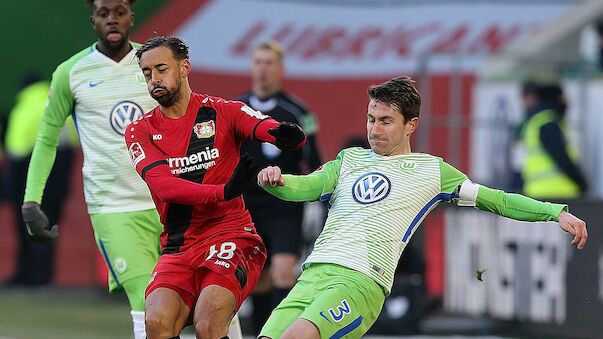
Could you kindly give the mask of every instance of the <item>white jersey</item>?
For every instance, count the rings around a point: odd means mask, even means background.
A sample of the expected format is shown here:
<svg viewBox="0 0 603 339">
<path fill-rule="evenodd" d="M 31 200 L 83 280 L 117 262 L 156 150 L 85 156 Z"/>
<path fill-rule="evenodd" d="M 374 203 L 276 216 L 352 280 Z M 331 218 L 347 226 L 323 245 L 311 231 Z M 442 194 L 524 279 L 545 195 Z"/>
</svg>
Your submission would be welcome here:
<svg viewBox="0 0 603 339">
<path fill-rule="evenodd" d="M 147 187 L 131 165 L 124 139 L 125 130 L 129 123 L 137 119 L 157 105 L 148 93 L 144 77 L 139 67 L 135 54 L 136 50 L 141 45 L 132 43 L 135 48 L 118 63 L 98 51 L 95 44 L 73 56 L 58 67 L 53 76 L 49 101 L 45 116 L 46 124 L 62 124 L 68 115 L 72 114 L 75 122 L 84 156 L 83 173 L 85 197 L 89 214 L 134 211 L 153 209 L 154 205 Z"/>
<path fill-rule="evenodd" d="M 440 158 L 427 154 L 416 153 L 394 156 L 381 156 L 365 149 L 351 148 L 341 152 L 334 166 L 325 165 L 322 170 L 333 172 L 328 176 L 336 178 L 336 185 L 333 190 L 329 200 L 331 207 L 323 230 L 315 243 L 314 248 L 304 264 L 317 263 L 335 263 L 361 272 L 372 278 L 389 293 L 393 282 L 395 270 L 402 252 L 413 234 L 426 216 L 438 203 L 452 198 L 454 189 L 466 179 L 465 175 L 443 162 Z M 442 179 L 443 171 L 448 178 Z"/>
</svg>

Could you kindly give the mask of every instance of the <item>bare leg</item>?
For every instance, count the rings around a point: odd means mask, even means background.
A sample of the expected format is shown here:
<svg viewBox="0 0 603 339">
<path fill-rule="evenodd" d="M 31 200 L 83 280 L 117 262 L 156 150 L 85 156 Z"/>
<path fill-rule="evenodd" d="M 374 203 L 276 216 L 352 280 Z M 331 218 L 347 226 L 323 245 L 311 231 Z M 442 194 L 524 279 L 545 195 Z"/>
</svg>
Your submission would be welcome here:
<svg viewBox="0 0 603 339">
<path fill-rule="evenodd" d="M 195 333 L 197 338 L 221 338 L 227 335 L 230 322 L 235 313 L 236 305 L 236 300 L 231 291 L 223 287 L 216 285 L 209 285 L 202 290 L 195 307 L 194 318 Z"/>
<path fill-rule="evenodd" d="M 183 328 L 190 314 L 190 310 L 177 292 L 167 288 L 158 288 L 149 294 L 145 301 L 145 322 L 147 337 L 150 339 L 161 339 L 172 338 L 178 336 Z"/>
</svg>

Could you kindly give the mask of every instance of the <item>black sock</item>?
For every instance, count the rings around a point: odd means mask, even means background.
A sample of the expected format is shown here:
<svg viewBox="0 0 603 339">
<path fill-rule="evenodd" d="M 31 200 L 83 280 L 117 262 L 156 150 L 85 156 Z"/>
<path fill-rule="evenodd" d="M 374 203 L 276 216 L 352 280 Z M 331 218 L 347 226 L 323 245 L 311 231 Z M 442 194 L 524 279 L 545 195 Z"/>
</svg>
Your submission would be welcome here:
<svg viewBox="0 0 603 339">
<path fill-rule="evenodd" d="M 273 309 L 272 298 L 272 294 L 269 292 L 266 293 L 256 294 L 252 295 L 252 299 L 253 311 L 252 316 L 255 334 L 259 333 L 265 323 Z"/>
<path fill-rule="evenodd" d="M 291 288 L 277 288 L 275 287 L 272 291 L 272 298 L 273 308 L 277 308 L 276 307 L 288 294 L 291 290 Z"/>
</svg>

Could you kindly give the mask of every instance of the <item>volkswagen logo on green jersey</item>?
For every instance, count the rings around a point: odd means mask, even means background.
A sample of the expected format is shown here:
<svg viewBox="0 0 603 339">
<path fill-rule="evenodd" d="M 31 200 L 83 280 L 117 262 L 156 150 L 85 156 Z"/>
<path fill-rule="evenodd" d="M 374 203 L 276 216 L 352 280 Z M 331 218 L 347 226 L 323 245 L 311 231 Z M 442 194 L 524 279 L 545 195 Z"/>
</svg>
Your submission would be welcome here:
<svg viewBox="0 0 603 339">
<path fill-rule="evenodd" d="M 362 204 L 371 204 L 382 200 L 389 195 L 391 188 L 390 180 L 383 174 L 375 172 L 371 172 L 363 175 L 357 179 L 352 188 L 352 194 L 355 201 Z"/>
<path fill-rule="evenodd" d="M 139 105 L 131 101 L 122 101 L 115 105 L 112 110 L 110 116 L 110 122 L 113 129 L 118 133 L 122 135 L 125 135 L 125 130 L 130 123 L 134 121 L 139 119 L 144 113 Z"/>
</svg>

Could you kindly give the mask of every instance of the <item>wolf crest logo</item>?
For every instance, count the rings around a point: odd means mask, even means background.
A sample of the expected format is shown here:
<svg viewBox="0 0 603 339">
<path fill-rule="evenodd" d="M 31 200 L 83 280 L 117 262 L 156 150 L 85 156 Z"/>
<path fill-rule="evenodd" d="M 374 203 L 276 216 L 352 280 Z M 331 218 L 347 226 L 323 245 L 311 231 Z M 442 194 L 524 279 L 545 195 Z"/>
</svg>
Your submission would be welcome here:
<svg viewBox="0 0 603 339">
<path fill-rule="evenodd" d="M 215 135 L 215 124 L 213 120 L 211 120 L 207 122 L 198 123 L 194 125 L 193 130 L 196 135 L 199 139 L 204 138 L 209 138 Z"/>
</svg>

